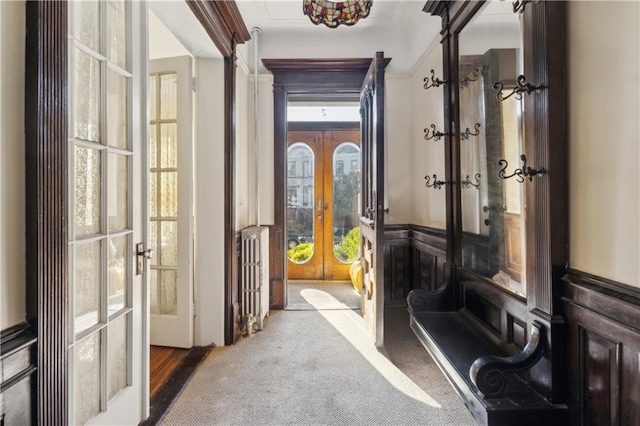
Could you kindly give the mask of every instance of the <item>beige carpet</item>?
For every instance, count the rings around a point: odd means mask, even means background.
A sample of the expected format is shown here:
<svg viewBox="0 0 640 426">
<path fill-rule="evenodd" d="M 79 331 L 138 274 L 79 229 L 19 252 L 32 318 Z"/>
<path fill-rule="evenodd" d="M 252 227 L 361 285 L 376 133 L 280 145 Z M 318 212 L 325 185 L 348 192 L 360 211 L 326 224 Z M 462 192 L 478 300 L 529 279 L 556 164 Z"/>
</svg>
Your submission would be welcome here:
<svg viewBox="0 0 640 426">
<path fill-rule="evenodd" d="M 386 313 L 386 344 L 384 354 L 371 345 L 359 310 L 343 309 L 284 311 L 272 312 L 264 330 L 229 347 L 215 349 L 201 366 L 163 421 L 167 425 L 474 425 L 474 421 L 461 401 L 408 327 L 408 315 L 403 308 L 388 309 Z M 310 305 L 340 304 L 321 288 L 305 288 L 299 293 Z"/>
</svg>

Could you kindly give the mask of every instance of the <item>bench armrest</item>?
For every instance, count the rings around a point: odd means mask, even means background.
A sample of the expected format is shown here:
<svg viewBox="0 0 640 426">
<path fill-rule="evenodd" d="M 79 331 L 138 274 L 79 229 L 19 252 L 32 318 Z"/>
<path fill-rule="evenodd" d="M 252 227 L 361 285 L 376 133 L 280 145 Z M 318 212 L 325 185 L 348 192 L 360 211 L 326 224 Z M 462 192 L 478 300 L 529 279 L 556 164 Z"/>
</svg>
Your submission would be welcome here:
<svg viewBox="0 0 640 426">
<path fill-rule="evenodd" d="M 422 289 L 415 289 L 410 292 L 407 297 L 408 309 L 410 313 L 431 312 L 449 312 L 453 310 L 453 293 L 455 277 L 455 271 L 452 265 L 445 264 L 443 267 L 444 274 L 443 278 L 444 284 L 435 291 L 430 291 Z"/>
<path fill-rule="evenodd" d="M 506 379 L 505 374 L 514 373 L 526 370 L 534 366 L 543 355 L 544 329 L 542 325 L 539 321 L 534 320 L 531 325 L 531 333 L 529 341 L 523 350 L 518 354 L 508 357 L 500 357 L 491 355 L 487 355 L 480 357 L 474 361 L 469 370 L 469 375 L 473 384 L 475 385 L 485 398 L 491 398 L 502 397 L 506 389 Z"/>
</svg>

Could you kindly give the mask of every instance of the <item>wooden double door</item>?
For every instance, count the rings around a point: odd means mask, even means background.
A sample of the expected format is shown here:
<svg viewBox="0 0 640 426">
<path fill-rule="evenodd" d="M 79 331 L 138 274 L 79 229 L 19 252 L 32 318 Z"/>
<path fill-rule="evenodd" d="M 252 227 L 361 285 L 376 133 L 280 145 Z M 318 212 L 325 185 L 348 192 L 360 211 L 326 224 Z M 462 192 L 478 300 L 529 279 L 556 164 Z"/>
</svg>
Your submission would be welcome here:
<svg viewBox="0 0 640 426">
<path fill-rule="evenodd" d="M 353 129 L 341 130 L 289 130 L 287 156 L 287 267 L 289 279 L 337 280 L 348 280 L 351 264 L 357 260 L 360 237 L 359 230 L 361 171 L 360 133 L 355 125 Z"/>
</svg>

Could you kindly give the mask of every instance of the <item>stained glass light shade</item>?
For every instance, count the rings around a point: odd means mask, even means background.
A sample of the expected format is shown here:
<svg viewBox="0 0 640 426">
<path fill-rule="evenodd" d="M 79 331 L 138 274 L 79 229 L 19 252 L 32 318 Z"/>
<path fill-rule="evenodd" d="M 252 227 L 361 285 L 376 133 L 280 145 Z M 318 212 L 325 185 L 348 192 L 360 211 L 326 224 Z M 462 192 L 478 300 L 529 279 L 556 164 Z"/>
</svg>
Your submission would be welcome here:
<svg viewBox="0 0 640 426">
<path fill-rule="evenodd" d="M 349 26 L 356 24 L 360 19 L 364 19 L 369 15 L 373 0 L 349 0 L 337 2 L 322 0 L 303 0 L 303 11 L 315 25 L 323 24 L 330 28 L 335 28 L 342 24 Z"/>
</svg>

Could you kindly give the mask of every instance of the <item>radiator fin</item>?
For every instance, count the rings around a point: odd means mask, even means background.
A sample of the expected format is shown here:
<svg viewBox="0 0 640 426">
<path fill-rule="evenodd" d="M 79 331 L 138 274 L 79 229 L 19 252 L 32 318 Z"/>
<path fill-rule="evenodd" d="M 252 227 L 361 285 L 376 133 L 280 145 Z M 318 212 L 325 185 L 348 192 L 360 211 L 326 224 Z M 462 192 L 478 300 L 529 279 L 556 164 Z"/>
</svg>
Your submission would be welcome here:
<svg viewBox="0 0 640 426">
<path fill-rule="evenodd" d="M 245 334 L 251 334 L 255 331 L 264 329 L 264 319 L 269 313 L 269 284 L 268 280 L 269 242 L 268 227 L 249 227 L 241 230 L 241 279 L 242 327 Z"/>
</svg>

